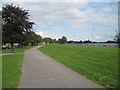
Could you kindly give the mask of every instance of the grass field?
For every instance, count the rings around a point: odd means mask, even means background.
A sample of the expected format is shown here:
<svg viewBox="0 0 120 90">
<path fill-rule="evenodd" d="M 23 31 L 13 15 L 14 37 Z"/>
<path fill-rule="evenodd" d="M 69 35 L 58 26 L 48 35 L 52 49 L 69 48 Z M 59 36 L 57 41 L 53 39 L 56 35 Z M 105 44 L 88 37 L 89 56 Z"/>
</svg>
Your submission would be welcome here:
<svg viewBox="0 0 120 90">
<path fill-rule="evenodd" d="M 6 55 L 2 56 L 2 88 L 17 88 L 18 86 L 19 81 L 20 79 L 22 66 L 23 62 L 23 58 L 24 54 L 18 54 L 14 55 Z M 29 49 L 34 47 L 36 46 L 28 46 L 26 47 L 18 48 L 17 47 L 16 52 L 23 52 L 27 49 Z M 8 50 L 3 50 L 4 53 L 11 53 L 11 49 L 6 49 Z"/>
<path fill-rule="evenodd" d="M 46 45 L 40 48 L 39 49 L 43 52 L 49 56 L 53 58 L 57 61 L 72 69 L 77 72 L 86 77 L 105 87 L 106 88 L 114 88 L 118 86 L 118 50 L 117 48 L 101 47 L 84 46 L 80 46 L 64 45 L 52 44 L 48 44 L 50 45 Z"/>
<path fill-rule="evenodd" d="M 24 46 L 26 47 L 19 48 L 15 48 L 15 52 L 18 53 L 19 52 L 23 52 L 27 49 L 29 49 L 34 47 L 36 46 Z M 12 53 L 12 49 L 4 49 L 6 50 L 2 50 L 3 55 L 5 53 Z"/>
<path fill-rule="evenodd" d="M 17 88 L 19 80 L 21 75 L 21 71 L 23 60 L 23 54 L 18 54 L 16 55 L 6 55 L 2 57 L 3 61 L 2 59 L 3 68 L 2 73 L 2 79 L 3 77 L 2 82 L 2 88 Z"/>
<path fill-rule="evenodd" d="M 0 56 L 0 90 L 2 87 L 2 56 Z"/>
</svg>

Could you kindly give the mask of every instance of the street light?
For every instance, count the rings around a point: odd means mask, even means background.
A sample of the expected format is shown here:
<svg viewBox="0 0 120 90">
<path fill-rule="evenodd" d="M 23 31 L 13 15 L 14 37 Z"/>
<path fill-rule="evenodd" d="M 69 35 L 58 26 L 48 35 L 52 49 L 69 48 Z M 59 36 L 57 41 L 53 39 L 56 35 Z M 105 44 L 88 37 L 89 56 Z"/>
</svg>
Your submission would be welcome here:
<svg viewBox="0 0 120 90">
<path fill-rule="evenodd" d="M 91 36 L 91 40 L 93 43 L 93 31 L 95 31 L 95 29 L 92 29 Z"/>
</svg>

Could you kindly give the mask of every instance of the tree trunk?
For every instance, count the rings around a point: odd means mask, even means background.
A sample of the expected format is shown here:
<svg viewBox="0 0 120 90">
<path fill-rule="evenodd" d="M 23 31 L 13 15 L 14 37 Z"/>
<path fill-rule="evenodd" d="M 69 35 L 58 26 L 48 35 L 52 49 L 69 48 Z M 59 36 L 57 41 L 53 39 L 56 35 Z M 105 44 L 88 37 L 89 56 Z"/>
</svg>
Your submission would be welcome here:
<svg viewBox="0 0 120 90">
<path fill-rule="evenodd" d="M 11 42 L 11 47 L 13 50 L 13 42 Z"/>
</svg>

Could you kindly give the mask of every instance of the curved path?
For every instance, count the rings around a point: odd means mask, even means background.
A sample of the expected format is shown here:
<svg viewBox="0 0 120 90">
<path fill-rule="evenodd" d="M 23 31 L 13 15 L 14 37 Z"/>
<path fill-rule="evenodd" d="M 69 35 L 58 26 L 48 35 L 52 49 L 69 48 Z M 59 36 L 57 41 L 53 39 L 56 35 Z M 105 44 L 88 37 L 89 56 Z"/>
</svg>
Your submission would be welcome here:
<svg viewBox="0 0 120 90">
<path fill-rule="evenodd" d="M 19 88 L 102 88 L 102 86 L 100 86 L 91 81 L 80 75 L 72 70 L 61 64 L 57 62 L 48 56 L 44 54 L 37 49 L 40 47 L 36 47 L 25 51 L 24 56 L 24 62 L 22 70 L 22 74 L 21 79 L 19 83 Z"/>
</svg>

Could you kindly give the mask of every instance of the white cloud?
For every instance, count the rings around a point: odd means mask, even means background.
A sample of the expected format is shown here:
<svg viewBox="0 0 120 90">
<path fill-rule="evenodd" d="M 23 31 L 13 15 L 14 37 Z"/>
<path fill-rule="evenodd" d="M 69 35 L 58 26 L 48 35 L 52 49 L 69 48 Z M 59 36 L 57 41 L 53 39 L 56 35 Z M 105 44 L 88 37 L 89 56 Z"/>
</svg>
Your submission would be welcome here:
<svg viewBox="0 0 120 90">
<path fill-rule="evenodd" d="M 43 37 L 44 35 L 44 33 L 42 32 L 34 32 L 37 34 Z"/>
<path fill-rule="evenodd" d="M 96 24 L 107 24 L 109 25 L 115 23 L 117 19 L 116 16 L 111 16 L 109 12 L 111 12 L 112 9 L 110 7 L 104 8 L 101 10 L 99 10 L 103 13 L 98 14 L 98 15 L 94 13 L 98 10 L 91 8 L 88 9 L 87 6 L 89 4 L 86 2 L 77 3 L 73 3 L 69 2 L 70 3 L 37 3 L 39 4 L 35 3 L 31 3 L 33 4 L 27 3 L 22 3 L 21 5 L 25 7 L 29 10 L 30 10 L 31 18 L 33 20 L 38 24 L 42 22 L 47 22 L 51 24 L 55 21 L 57 20 L 58 21 L 65 21 L 71 23 L 71 25 L 75 25 L 74 27 L 78 28 L 77 24 L 81 25 L 81 26 L 93 24 L 93 25 Z M 81 8 L 87 8 L 87 9 L 86 11 L 82 11 L 78 10 Z M 112 19 L 113 18 L 115 19 Z M 90 22 L 92 23 L 89 23 Z"/>
<path fill-rule="evenodd" d="M 57 27 L 62 30 L 61 31 L 61 32 L 57 30 L 46 30 L 36 28 L 36 33 L 44 37 L 48 37 L 49 36 L 53 38 L 59 38 L 63 35 L 68 35 L 63 32 L 67 30 L 68 30 L 69 33 L 69 30 L 78 30 L 82 32 L 83 29 L 84 31 L 88 28 L 103 27 L 107 27 L 115 25 L 117 26 L 117 21 L 118 19 L 117 14 L 112 14 L 113 11 L 116 11 L 112 8 L 114 7 L 107 7 L 98 9 L 96 8 L 92 8 L 88 7 L 89 2 L 80 2 L 72 0 L 71 2 L 66 2 L 66 4 L 63 0 L 59 0 L 60 3 L 56 2 L 52 3 L 48 2 L 42 2 L 32 3 L 28 2 L 28 3 L 22 2 L 18 2 L 14 3 L 17 4 L 21 6 L 26 9 L 28 9 L 31 15 L 30 17 L 31 17 L 30 19 L 36 23 L 36 26 L 45 26 L 44 23 L 47 22 L 46 28 L 49 27 Z M 62 21 L 67 22 L 71 25 L 68 27 L 63 27 L 58 24 L 55 24 L 53 23 L 57 21 Z M 84 39 L 86 39 L 90 38 L 90 34 L 80 34 L 83 36 L 80 38 Z M 96 36 L 96 40 L 104 39 L 106 39 L 101 37 L 107 37 L 102 35 L 100 36 Z M 103 29 L 99 30 L 104 32 L 105 30 Z M 79 35 L 75 37 L 78 38 L 79 40 Z M 80 10 L 84 8 L 86 9 L 84 10 Z M 113 27 L 112 29 L 110 29 L 112 32 Z M 68 37 L 70 38 L 69 34 Z M 107 28 L 106 30 L 108 30 Z M 84 33 L 86 33 L 85 31 Z M 73 38 L 75 38 L 74 36 Z M 98 12 L 100 13 L 97 13 Z"/>
<path fill-rule="evenodd" d="M 0 1 L 9 2 L 118 2 L 120 0 L 33 0 L 35 1 L 31 0 L 4 0 L 6 1 L 2 0 Z"/>
</svg>

